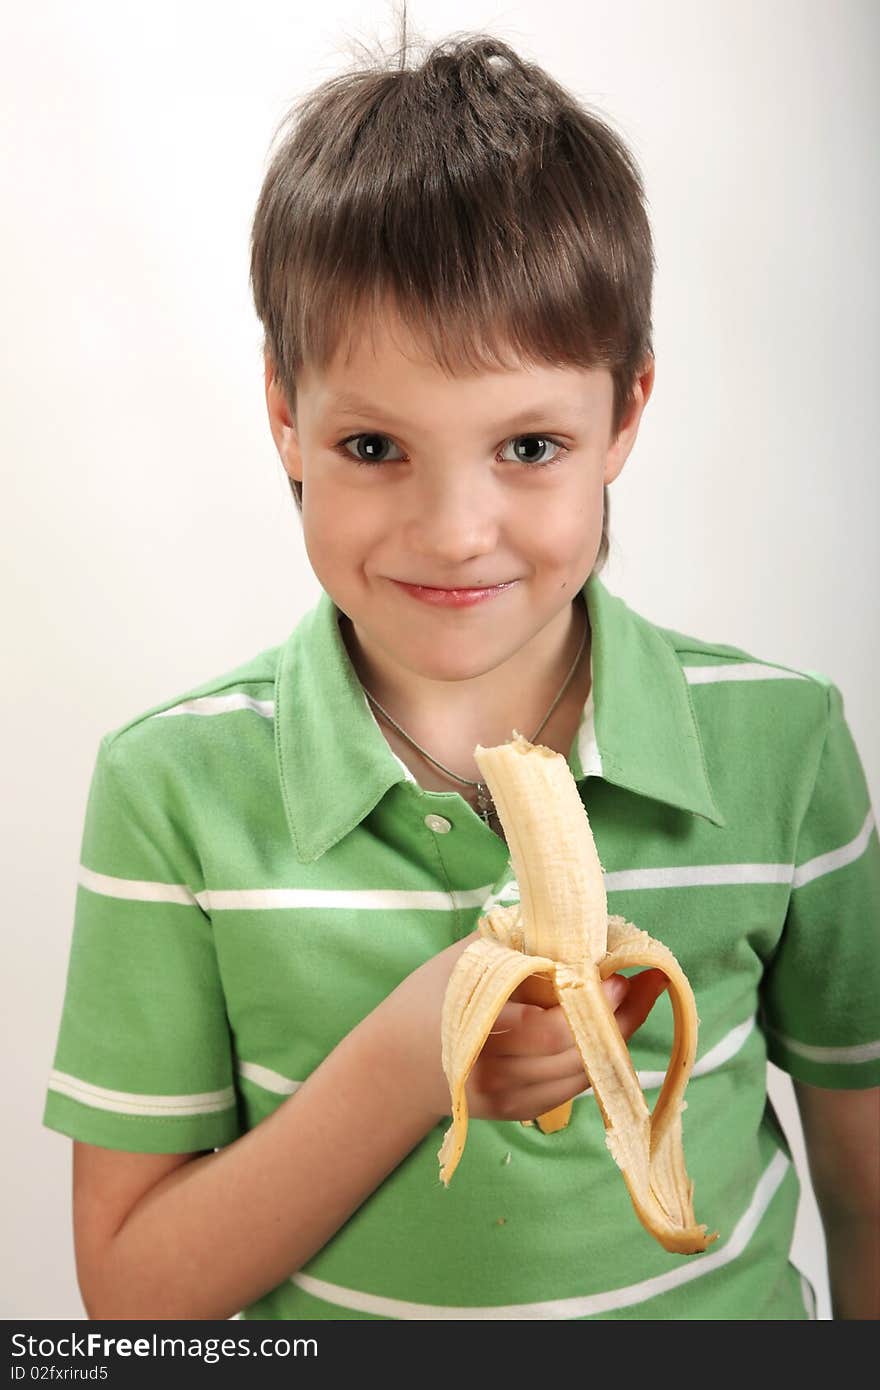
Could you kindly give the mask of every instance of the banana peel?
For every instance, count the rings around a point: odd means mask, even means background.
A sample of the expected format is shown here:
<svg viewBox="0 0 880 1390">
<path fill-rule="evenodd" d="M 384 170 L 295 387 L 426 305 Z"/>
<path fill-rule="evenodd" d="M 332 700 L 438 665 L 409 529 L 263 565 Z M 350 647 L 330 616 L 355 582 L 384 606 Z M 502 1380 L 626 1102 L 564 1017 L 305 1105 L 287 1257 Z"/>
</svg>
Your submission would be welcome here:
<svg viewBox="0 0 880 1390">
<path fill-rule="evenodd" d="M 692 1183 L 685 1168 L 681 1120 L 685 1091 L 695 1059 L 698 1022 L 693 992 L 671 950 L 620 916 L 608 916 L 603 874 L 585 808 L 565 758 L 554 750 L 529 741 L 515 731 L 510 742 L 490 748 L 477 745 L 474 757 L 494 800 L 520 891 L 520 904 L 495 907 L 478 920 L 479 938 L 462 953 L 449 979 L 442 1011 L 442 1062 L 451 1092 L 451 1121 L 438 1154 L 441 1181 L 447 1186 L 463 1153 L 468 1128 L 467 1078 L 503 1006 L 514 989 L 529 980 L 527 1000 L 545 1005 L 559 1003 L 570 1028 L 603 1119 L 607 1147 L 622 1174 L 638 1219 L 666 1250 L 676 1253 L 702 1252 L 718 1235 L 695 1221 Z M 670 1060 L 655 1108 L 651 1114 L 601 982 L 613 973 L 631 967 L 659 968 L 667 977 L 675 1027 Z M 535 1119 L 546 1134 L 568 1125 L 571 1100 Z"/>
</svg>

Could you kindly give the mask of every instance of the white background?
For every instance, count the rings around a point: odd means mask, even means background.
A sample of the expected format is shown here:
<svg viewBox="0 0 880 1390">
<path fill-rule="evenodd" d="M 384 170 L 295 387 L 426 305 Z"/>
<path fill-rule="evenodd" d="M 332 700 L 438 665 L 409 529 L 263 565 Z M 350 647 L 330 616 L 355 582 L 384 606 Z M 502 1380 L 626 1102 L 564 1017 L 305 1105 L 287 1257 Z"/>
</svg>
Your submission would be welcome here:
<svg viewBox="0 0 880 1390">
<path fill-rule="evenodd" d="M 70 1142 L 39 1123 L 63 997 L 85 797 L 100 735 L 153 705 L 283 640 L 319 595 L 265 416 L 258 326 L 247 285 L 249 225 L 275 126 L 297 95 L 349 64 L 349 40 L 391 37 L 391 7 L 377 0 L 322 3 L 44 3 L 6 7 L 0 48 L 2 371 L 4 727 L 5 1036 L 8 1129 L 0 1160 L 7 1250 L 0 1275 L 0 1316 L 79 1319 L 70 1219 Z M 878 669 L 878 347 L 878 7 L 869 0 L 663 0 L 533 0 L 500 8 L 477 1 L 422 0 L 410 6 L 410 24 L 432 40 L 460 29 L 493 31 L 605 114 L 630 144 L 644 172 L 658 257 L 655 305 L 656 384 L 635 450 L 612 493 L 611 587 L 652 620 L 831 677 L 841 686 L 876 804 L 880 777 L 880 740 L 873 710 Z M 800 1212 L 794 1256 L 819 1289 L 819 1315 L 829 1314 L 821 1232 L 809 1189 Z M 803 1165 L 789 1082 L 775 1073 L 770 1082 Z"/>
</svg>

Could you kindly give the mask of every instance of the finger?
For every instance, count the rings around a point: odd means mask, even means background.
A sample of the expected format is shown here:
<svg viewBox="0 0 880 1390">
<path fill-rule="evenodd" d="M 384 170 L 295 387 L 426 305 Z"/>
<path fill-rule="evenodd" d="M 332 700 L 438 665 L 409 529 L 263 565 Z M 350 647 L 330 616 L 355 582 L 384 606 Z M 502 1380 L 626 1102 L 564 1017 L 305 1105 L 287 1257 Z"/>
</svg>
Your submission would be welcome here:
<svg viewBox="0 0 880 1390">
<path fill-rule="evenodd" d="M 629 978 L 616 973 L 609 976 L 602 982 L 602 986 L 610 1005 L 615 1012 L 622 1006 L 628 995 L 632 982 Z"/>
<path fill-rule="evenodd" d="M 511 1001 L 546 1007 L 553 1007 L 557 1001 L 554 983 L 549 977 L 539 974 L 535 974 L 525 978 L 516 986 L 509 997 Z"/>
<path fill-rule="evenodd" d="M 551 1008 L 517 1003 L 507 1003 L 500 1012 L 484 1044 L 483 1052 L 494 1056 L 520 1056 L 555 1055 L 573 1048 L 573 1038 L 561 1007 L 557 1005 Z"/>
<path fill-rule="evenodd" d="M 511 1096 L 505 1106 L 507 1118 L 518 1120 L 534 1120 L 539 1116 L 573 1099 L 586 1090 L 588 1083 L 583 1070 L 578 1074 L 554 1082 L 547 1082 L 527 1087 Z"/>
<path fill-rule="evenodd" d="M 548 1007 L 516 1001 L 515 992 L 500 1011 L 483 1049 L 493 1055 L 516 1055 L 536 1053 L 555 1053 L 565 1050 L 572 1042 L 571 1032 L 559 1006 Z M 632 981 L 616 972 L 601 983 L 612 1010 L 618 1010 L 628 995 Z"/>
<path fill-rule="evenodd" d="M 572 1046 L 567 1051 L 551 1055 L 528 1056 L 518 1055 L 481 1057 L 477 1065 L 477 1086 L 487 1094 L 517 1092 L 534 1086 L 551 1084 L 563 1085 L 578 1081 L 581 1089 L 588 1085 L 582 1060 L 576 1047 Z"/>
<path fill-rule="evenodd" d="M 615 1018 L 624 1040 L 629 1039 L 644 1023 L 659 996 L 667 988 L 668 980 L 664 973 L 657 969 L 647 969 L 630 979 L 630 989 L 624 1002 L 616 1013 Z"/>
</svg>

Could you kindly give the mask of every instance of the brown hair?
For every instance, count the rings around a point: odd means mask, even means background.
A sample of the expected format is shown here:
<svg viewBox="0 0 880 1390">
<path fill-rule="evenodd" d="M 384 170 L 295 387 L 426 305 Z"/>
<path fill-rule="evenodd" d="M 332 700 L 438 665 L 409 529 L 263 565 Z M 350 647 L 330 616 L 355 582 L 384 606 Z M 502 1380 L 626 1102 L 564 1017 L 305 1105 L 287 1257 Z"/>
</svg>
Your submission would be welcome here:
<svg viewBox="0 0 880 1390">
<path fill-rule="evenodd" d="M 295 416 L 297 373 L 305 361 L 325 369 L 354 319 L 390 300 L 404 323 L 448 374 L 540 360 L 557 366 L 606 366 L 613 379 L 612 438 L 626 418 L 636 378 L 653 352 L 651 314 L 654 257 L 641 174 L 621 137 L 537 66 L 488 33 L 456 34 L 437 43 L 413 66 L 404 13 L 403 40 L 393 55 L 330 78 L 296 102 L 275 132 L 286 130 L 265 174 L 253 221 L 250 274 L 256 312 L 264 328 L 264 350 Z M 608 488 L 596 570 L 602 567 L 608 552 Z M 289 478 L 298 509 L 302 509 L 301 484 Z"/>
</svg>

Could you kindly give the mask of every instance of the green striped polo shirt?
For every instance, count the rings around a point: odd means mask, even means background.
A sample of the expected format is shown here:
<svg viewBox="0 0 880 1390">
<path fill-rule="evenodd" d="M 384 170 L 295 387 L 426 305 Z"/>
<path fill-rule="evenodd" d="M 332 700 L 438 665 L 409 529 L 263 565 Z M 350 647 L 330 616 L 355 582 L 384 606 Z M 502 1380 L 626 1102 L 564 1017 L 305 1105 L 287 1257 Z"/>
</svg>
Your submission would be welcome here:
<svg viewBox="0 0 880 1390">
<path fill-rule="evenodd" d="M 431 1131 L 308 1264 L 241 1312 L 244 1318 L 325 1319 L 772 1319 L 813 1317 L 811 1290 L 789 1259 L 799 1188 L 789 1149 L 766 1093 L 767 1058 L 796 1078 L 825 1088 L 856 1088 L 880 1084 L 878 917 L 880 852 L 864 776 L 836 688 L 829 680 L 658 627 L 637 614 L 593 576 L 583 588 L 592 630 L 592 688 L 567 759 L 590 818 L 607 883 L 609 907 L 670 946 L 695 989 L 701 1031 L 682 1129 L 697 1218 L 721 1234 L 706 1252 L 685 1257 L 668 1253 L 639 1225 L 590 1091 L 576 1098 L 569 1127 L 550 1136 L 516 1122 L 473 1120 L 463 1158 L 448 1190 L 440 1181 L 437 1154 L 447 1122 Z M 271 1114 L 355 1025 L 424 960 L 472 931 L 486 906 L 518 899 L 506 844 L 457 793 L 424 790 L 385 742 L 339 633 L 337 607 L 324 592 L 286 641 L 222 676 L 151 709 L 101 739 L 88 798 L 65 997 L 43 1123 L 82 1142 L 136 1152 L 183 1152 L 225 1147 Z M 655 1101 L 671 1048 L 672 1011 L 664 994 L 630 1047 L 649 1105 Z"/>
</svg>

